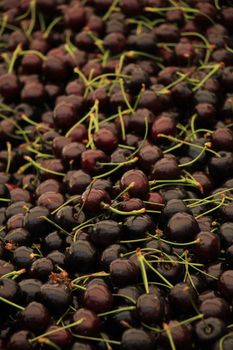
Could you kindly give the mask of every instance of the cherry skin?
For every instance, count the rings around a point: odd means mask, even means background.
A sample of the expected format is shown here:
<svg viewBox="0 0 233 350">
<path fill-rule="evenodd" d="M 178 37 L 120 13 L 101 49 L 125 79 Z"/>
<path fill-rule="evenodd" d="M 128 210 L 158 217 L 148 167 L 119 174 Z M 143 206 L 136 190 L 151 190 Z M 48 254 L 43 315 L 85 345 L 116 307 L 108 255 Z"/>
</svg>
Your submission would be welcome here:
<svg viewBox="0 0 233 350">
<path fill-rule="evenodd" d="M 69 248 L 67 249 L 66 256 L 67 262 L 70 266 L 70 268 L 76 272 L 81 272 L 85 273 L 90 271 L 94 268 L 96 261 L 96 252 L 95 248 L 92 244 L 87 241 L 79 240 L 80 241 L 73 242 Z"/>
<path fill-rule="evenodd" d="M 220 241 L 218 236 L 210 232 L 206 231 L 201 231 L 196 237 L 196 242 L 194 248 L 195 253 L 197 258 L 203 261 L 207 262 L 214 261 L 218 258 L 220 251 Z"/>
<path fill-rule="evenodd" d="M 183 213 L 181 212 L 182 213 L 177 213 L 172 216 L 168 222 L 166 233 L 169 238 L 178 242 L 187 242 L 193 239 L 194 237 L 199 231 L 198 223 L 197 222 L 192 215 L 189 214 L 184 212 Z"/>
<path fill-rule="evenodd" d="M 142 350 L 140 349 L 146 350 L 150 350 L 154 349 L 154 346 L 153 341 L 150 335 L 150 334 L 143 330 L 135 328 L 130 328 L 125 331 L 122 336 L 121 345 L 123 350 Z"/>
<path fill-rule="evenodd" d="M 197 338 L 198 342 L 205 344 L 211 343 L 218 339 L 225 334 L 226 330 L 226 326 L 224 322 L 221 319 L 213 317 L 208 317 L 210 318 L 205 318 L 205 319 L 198 322 L 195 326 L 195 331 Z"/>
<path fill-rule="evenodd" d="M 219 290 L 222 295 L 228 300 L 231 300 L 233 296 L 233 270 L 227 270 L 223 272 L 219 278 Z"/>
<path fill-rule="evenodd" d="M 170 290 L 169 300 L 170 298 L 172 308 L 175 313 L 179 315 L 179 313 L 182 313 L 187 314 L 194 311 L 194 307 L 197 303 L 197 294 L 193 287 L 192 286 L 188 286 L 186 283 L 182 282 L 177 284 Z"/>
<path fill-rule="evenodd" d="M 153 294 L 142 294 L 137 300 L 136 309 L 137 307 L 137 312 L 139 316 L 141 322 L 148 324 L 156 324 L 162 320 L 164 315 L 164 304 L 163 299 Z"/>
<path fill-rule="evenodd" d="M 75 326 L 73 328 L 74 333 L 85 336 L 93 336 L 98 333 L 98 332 L 100 328 L 100 321 L 96 314 L 92 311 L 88 309 L 82 308 L 78 309 L 73 315 L 73 321 L 76 322 L 82 319 L 83 319 L 83 321 Z"/>
<path fill-rule="evenodd" d="M 108 311 L 112 309 L 113 303 L 113 298 L 111 293 L 109 289 L 103 285 L 98 284 L 94 284 L 92 285 L 87 287 L 86 291 L 85 291 L 83 299 L 84 305 L 87 308 L 93 311 L 98 314 L 99 313 L 103 313 Z"/>
<path fill-rule="evenodd" d="M 137 282 L 139 276 L 138 273 L 138 269 L 134 263 L 129 260 L 123 259 L 117 259 L 113 261 L 112 261 L 110 265 L 110 272 L 112 281 L 115 285 L 119 286 L 123 286 Z"/>
<path fill-rule="evenodd" d="M 122 177 L 120 181 L 120 185 L 122 191 L 129 187 L 128 192 L 131 197 L 141 198 L 143 199 L 147 198 L 149 190 L 149 185 L 148 180 L 145 174 L 140 170 L 128 170 Z"/>
<path fill-rule="evenodd" d="M 166 180 L 177 179 L 179 178 L 181 173 L 177 163 L 177 161 L 175 158 L 171 157 L 164 157 L 156 162 L 153 166 L 152 168 L 152 172 L 151 174 L 153 179 L 158 180 Z"/>
<path fill-rule="evenodd" d="M 106 247 L 114 243 L 118 240 L 119 240 L 122 234 L 121 226 L 116 222 L 112 220 L 104 220 L 97 222 L 92 228 L 89 235 L 94 243 L 103 247 Z"/>
<path fill-rule="evenodd" d="M 21 318 L 23 323 L 26 328 L 34 332 L 40 332 L 44 330 L 48 324 L 50 320 L 50 316 L 48 311 L 44 305 L 35 301 L 27 305 L 23 312 L 22 311 Z"/>
</svg>

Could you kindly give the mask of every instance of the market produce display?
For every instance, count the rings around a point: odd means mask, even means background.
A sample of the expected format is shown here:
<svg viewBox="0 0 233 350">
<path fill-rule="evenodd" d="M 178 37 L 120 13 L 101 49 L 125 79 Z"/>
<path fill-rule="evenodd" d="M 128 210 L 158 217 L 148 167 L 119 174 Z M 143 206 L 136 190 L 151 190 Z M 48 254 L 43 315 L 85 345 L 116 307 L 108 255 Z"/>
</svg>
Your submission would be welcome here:
<svg viewBox="0 0 233 350">
<path fill-rule="evenodd" d="M 233 350 L 233 2 L 228 0 L 1 0 L 0 5 L 0 350 Z"/>
</svg>

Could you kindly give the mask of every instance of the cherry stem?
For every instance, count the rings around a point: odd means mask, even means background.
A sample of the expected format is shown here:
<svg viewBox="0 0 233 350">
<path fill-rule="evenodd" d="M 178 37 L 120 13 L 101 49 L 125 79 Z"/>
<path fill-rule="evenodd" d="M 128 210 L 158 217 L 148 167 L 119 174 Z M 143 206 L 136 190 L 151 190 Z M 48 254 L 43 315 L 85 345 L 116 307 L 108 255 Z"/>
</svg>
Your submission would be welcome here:
<svg viewBox="0 0 233 350">
<path fill-rule="evenodd" d="M 122 140 L 125 141 L 126 137 L 125 126 L 123 117 L 121 107 L 122 106 L 118 106 L 118 111 L 119 117 L 121 128 Z"/>
<path fill-rule="evenodd" d="M 172 288 L 173 286 L 161 273 L 157 270 L 145 259 L 144 260 L 144 261 L 153 272 L 155 272 L 155 274 L 163 280 L 168 287 Z"/>
<path fill-rule="evenodd" d="M 8 278 L 12 277 L 12 279 L 14 279 L 21 275 L 22 274 L 26 272 L 26 269 L 21 269 L 17 271 L 13 271 L 5 274 L 0 277 L 0 281 L 2 278 Z"/>
<path fill-rule="evenodd" d="M 24 159 L 27 161 L 36 168 L 41 171 L 42 171 L 56 175 L 61 176 L 65 176 L 65 173 L 57 172 L 46 168 L 39 164 L 30 157 L 28 156 L 24 156 Z"/>
<path fill-rule="evenodd" d="M 138 161 L 138 157 L 134 157 L 134 158 L 118 164 L 115 168 L 105 173 L 98 175 L 92 178 L 95 179 L 99 179 L 103 177 L 109 176 L 110 175 L 125 165 L 136 163 Z"/>
<path fill-rule="evenodd" d="M 210 71 L 199 83 L 200 84 L 198 84 L 191 90 L 194 92 L 201 88 L 209 78 L 215 74 L 223 65 L 222 63 L 218 63 L 218 64 L 213 65 L 211 70 Z"/>
<path fill-rule="evenodd" d="M 69 329 L 76 326 L 77 325 L 81 324 L 85 319 L 81 318 L 81 319 L 77 321 L 62 327 L 60 327 L 56 329 L 46 332 L 43 334 L 38 336 L 31 339 L 30 338 L 30 342 L 38 341 L 40 338 L 44 338 L 52 334 L 54 334 L 62 330 Z"/>
<path fill-rule="evenodd" d="M 36 0 L 31 0 L 30 2 L 30 6 L 31 18 L 29 26 L 27 32 L 26 30 L 26 34 L 29 38 L 30 37 L 35 26 L 36 20 Z"/>
<path fill-rule="evenodd" d="M 45 216 L 41 216 L 40 218 L 41 218 L 48 222 L 58 229 L 63 232 L 67 235 L 71 235 L 71 234 L 56 223 Z"/>
<path fill-rule="evenodd" d="M 140 248 L 137 248 L 136 252 L 137 258 L 140 268 L 143 281 L 143 282 L 145 289 L 146 293 L 149 294 L 149 288 L 147 274 L 145 266 L 145 259 L 142 253 L 141 252 Z"/>
<path fill-rule="evenodd" d="M 203 147 L 203 148 L 199 154 L 194 158 L 190 161 L 185 163 L 180 164 L 177 166 L 181 167 L 184 167 L 189 166 L 196 162 L 196 161 L 200 159 L 205 152 L 207 148 L 208 147 Z"/>
<path fill-rule="evenodd" d="M 43 35 L 46 40 L 48 38 L 51 31 L 63 18 L 64 17 L 56 17 L 49 25 L 44 33 L 44 35 Z"/>
<path fill-rule="evenodd" d="M 103 338 L 99 338 L 95 337 L 85 336 L 74 334 L 72 332 L 72 334 L 74 337 L 86 340 L 94 341 L 99 342 L 107 343 L 117 345 L 121 345 L 121 342 L 119 341 L 112 340 Z"/>
<path fill-rule="evenodd" d="M 1 296 L 0 297 L 0 301 L 1 301 L 22 311 L 26 309 L 25 308 L 17 304 L 16 304 L 13 302 Z"/>
<path fill-rule="evenodd" d="M 71 281 L 71 283 L 75 283 L 81 280 L 83 280 L 93 277 L 106 277 L 110 276 L 110 274 L 103 271 L 99 271 L 101 272 L 98 272 L 86 275 L 80 276 Z"/>
<path fill-rule="evenodd" d="M 128 307 L 124 307 L 114 310 L 113 310 L 103 313 L 98 314 L 98 317 L 102 317 L 118 313 L 122 312 L 127 311 L 135 310 L 137 308 L 134 306 L 126 306 Z"/>
<path fill-rule="evenodd" d="M 114 213 L 120 215 L 126 215 L 124 216 L 133 215 L 140 215 L 146 212 L 146 210 L 147 209 L 143 208 L 137 210 L 133 210 L 128 212 L 126 211 L 122 211 L 117 209 L 106 203 L 102 202 L 100 203 L 103 208 L 104 209 L 109 210 Z"/>
<path fill-rule="evenodd" d="M 171 348 L 171 350 L 176 350 L 176 347 L 173 339 L 172 334 L 168 325 L 169 324 L 164 323 L 163 326 L 163 328 L 167 335 Z"/>
<path fill-rule="evenodd" d="M 221 201 L 218 205 L 213 208 L 209 209 L 209 210 L 204 212 L 200 214 L 195 217 L 196 220 L 203 216 L 205 216 L 221 207 L 224 203 L 225 199 L 225 197 L 223 197 Z"/>
<path fill-rule="evenodd" d="M 78 126 L 84 122 L 91 114 L 97 110 L 99 102 L 98 99 L 97 101 L 96 99 L 94 104 L 87 114 L 71 127 L 65 135 L 65 137 L 69 137 L 73 130 Z"/>
<path fill-rule="evenodd" d="M 125 103 L 132 114 L 133 113 L 134 113 L 133 107 L 131 106 L 126 94 L 124 87 L 124 83 L 122 78 L 120 78 L 119 81 L 121 92 L 124 99 Z"/>
<path fill-rule="evenodd" d="M 23 45 L 19 44 L 18 45 L 14 51 L 9 64 L 8 71 L 9 74 L 12 74 L 16 60 L 17 59 L 19 55 L 22 50 L 22 46 Z"/>
<path fill-rule="evenodd" d="M 38 338 L 38 343 L 43 344 L 45 344 L 55 349 L 56 350 L 61 350 L 61 348 L 53 342 L 47 338 L 43 338 L 43 337 L 39 339 Z"/>
<path fill-rule="evenodd" d="M 159 134 L 158 133 L 158 137 L 165 138 L 171 141 L 177 142 L 182 145 L 183 144 L 190 146 L 194 148 L 201 149 L 202 151 L 203 147 L 207 146 L 206 151 L 213 153 L 216 156 L 220 158 L 222 157 L 216 152 L 209 148 L 208 147 L 210 144 L 208 142 L 204 145 L 206 146 L 201 146 L 187 141 L 178 139 L 175 137 L 169 135 L 161 134 L 163 133 Z"/>
</svg>

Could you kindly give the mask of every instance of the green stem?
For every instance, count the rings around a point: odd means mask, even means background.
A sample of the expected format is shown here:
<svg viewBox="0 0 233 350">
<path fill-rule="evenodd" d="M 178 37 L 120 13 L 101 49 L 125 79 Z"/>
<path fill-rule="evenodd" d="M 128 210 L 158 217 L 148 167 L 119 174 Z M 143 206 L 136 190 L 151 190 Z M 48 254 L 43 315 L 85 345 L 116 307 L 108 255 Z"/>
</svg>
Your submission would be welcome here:
<svg viewBox="0 0 233 350">
<path fill-rule="evenodd" d="M 1 296 L 0 297 L 0 301 L 1 301 L 9 305 L 22 311 L 26 309 L 25 308 L 19 305 L 14 303 L 15 302 L 12 302 L 9 300 Z"/>
<path fill-rule="evenodd" d="M 128 307 L 124 307 L 114 310 L 113 310 L 103 313 L 98 314 L 99 317 L 102 317 L 118 313 L 122 312 L 127 311 L 135 310 L 137 308 L 134 306 L 126 306 Z"/>
<path fill-rule="evenodd" d="M 149 294 L 149 288 L 147 275 L 145 265 L 145 259 L 142 253 L 141 252 L 140 248 L 139 247 L 136 251 L 137 259 L 139 263 L 140 268 L 143 281 L 143 282 L 145 289 L 146 293 Z"/>
</svg>

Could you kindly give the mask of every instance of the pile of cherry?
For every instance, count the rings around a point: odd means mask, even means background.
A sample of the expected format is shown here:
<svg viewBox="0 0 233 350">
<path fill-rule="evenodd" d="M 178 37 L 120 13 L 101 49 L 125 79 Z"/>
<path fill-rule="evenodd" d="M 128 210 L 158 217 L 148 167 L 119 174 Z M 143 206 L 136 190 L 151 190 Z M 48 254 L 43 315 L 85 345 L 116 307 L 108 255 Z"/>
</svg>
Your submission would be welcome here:
<svg viewBox="0 0 233 350">
<path fill-rule="evenodd" d="M 0 350 L 64 349 L 69 350 L 193 350 L 233 350 L 233 3 L 229 0 L 70 0 L 2 0 L 0 6 L 0 284 Z"/>
</svg>

